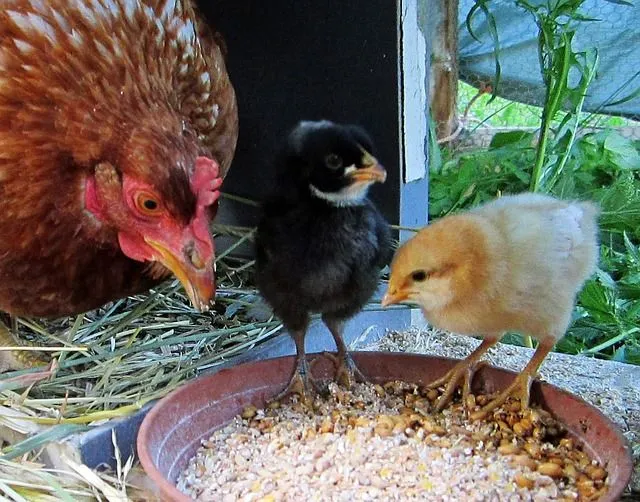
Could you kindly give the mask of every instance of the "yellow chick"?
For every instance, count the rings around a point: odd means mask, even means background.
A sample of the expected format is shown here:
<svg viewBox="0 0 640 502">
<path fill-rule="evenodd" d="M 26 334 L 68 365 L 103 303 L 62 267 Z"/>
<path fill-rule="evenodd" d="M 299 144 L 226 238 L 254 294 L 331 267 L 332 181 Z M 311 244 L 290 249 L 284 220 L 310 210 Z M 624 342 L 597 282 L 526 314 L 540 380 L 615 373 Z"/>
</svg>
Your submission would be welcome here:
<svg viewBox="0 0 640 502">
<path fill-rule="evenodd" d="M 598 255 L 597 222 L 598 209 L 593 203 L 564 201 L 540 194 L 524 193 L 503 197 L 467 212 L 441 218 L 422 230 L 399 249 L 393 259 L 388 290 L 382 302 L 383 306 L 405 301 L 419 305 L 428 321 L 439 328 L 464 334 L 483 336 L 482 344 L 444 376 L 428 386 L 433 388 L 445 385 L 445 391 L 436 405 L 439 411 L 450 402 L 456 389 L 462 385 L 464 398 L 469 393 L 472 377 L 482 355 L 509 330 L 530 335 L 539 341 L 534 356 L 510 386 L 482 409 L 488 412 L 503 404 L 510 396 L 519 397 L 523 409 L 529 406 L 530 385 L 544 359 L 568 328 L 577 293 L 595 269 Z"/>
</svg>

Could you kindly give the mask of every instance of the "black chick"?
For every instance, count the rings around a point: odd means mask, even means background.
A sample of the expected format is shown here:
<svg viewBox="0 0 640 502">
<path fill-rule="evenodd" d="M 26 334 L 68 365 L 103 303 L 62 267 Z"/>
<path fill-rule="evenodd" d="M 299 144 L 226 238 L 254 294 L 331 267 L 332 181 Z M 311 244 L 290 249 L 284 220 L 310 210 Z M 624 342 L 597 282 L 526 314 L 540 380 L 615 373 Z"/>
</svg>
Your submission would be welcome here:
<svg viewBox="0 0 640 502">
<path fill-rule="evenodd" d="M 263 296 L 281 319 L 296 343 L 297 352 L 295 369 L 288 386 L 277 398 L 293 393 L 312 393 L 317 389 L 309 374 L 305 354 L 304 341 L 311 313 L 320 313 L 337 346 L 337 366 L 336 379 L 350 386 L 355 379 L 365 381 L 348 353 L 342 337 L 345 321 L 359 312 L 376 290 L 381 269 L 392 259 L 393 249 L 389 225 L 366 195 L 370 184 L 386 181 L 386 171 L 372 155 L 372 141 L 366 132 L 357 126 L 335 124 L 329 121 L 310 122 L 302 121 L 292 130 L 277 161 L 277 180 L 275 193 L 264 202 L 262 219 L 258 227 L 256 239 L 256 260 L 257 284 Z"/>
</svg>

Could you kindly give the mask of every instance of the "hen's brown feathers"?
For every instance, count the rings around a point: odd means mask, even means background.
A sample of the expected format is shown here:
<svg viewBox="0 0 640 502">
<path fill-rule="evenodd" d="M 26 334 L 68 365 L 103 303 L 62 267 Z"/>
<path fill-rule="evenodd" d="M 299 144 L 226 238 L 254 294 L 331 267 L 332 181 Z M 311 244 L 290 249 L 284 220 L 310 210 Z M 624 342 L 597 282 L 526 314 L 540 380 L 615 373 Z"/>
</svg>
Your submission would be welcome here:
<svg viewBox="0 0 640 502">
<path fill-rule="evenodd" d="M 34 161 L 55 149 L 69 152 L 77 163 L 86 165 L 118 146 L 144 118 L 161 125 L 162 129 L 176 135 L 185 130 L 191 131 L 219 162 L 223 173 L 228 169 L 235 144 L 235 134 L 225 134 L 237 127 L 235 99 L 220 50 L 213 41 L 207 42 L 208 52 L 203 51 L 203 44 L 195 34 L 198 29 L 193 10 L 188 1 L 84 0 L 54 0 L 46 2 L 15 0 L 9 2 L 0 15 L 0 108 L 3 118 L 13 116 L 1 124 L 8 131 L 20 126 L 18 137 L 2 135 L 0 141 L 4 155 L 23 157 L 26 146 L 42 146 L 34 155 Z"/>
<path fill-rule="evenodd" d="M 168 205 L 168 209 L 178 220 L 187 222 L 194 214 L 197 199 L 188 187 L 196 156 L 208 156 L 219 163 L 222 176 L 228 172 L 237 140 L 237 106 L 220 47 L 199 19 L 188 0 L 5 0 L 0 15 L 0 277 L 0 308 L 16 314 L 51 316 L 83 311 L 120 296 L 142 291 L 158 280 L 158 270 L 149 275 L 142 273 L 149 265 L 126 258 L 118 248 L 116 233 L 98 222 L 84 207 L 85 180 L 99 162 L 111 163 L 120 172 L 153 182 Z"/>
</svg>

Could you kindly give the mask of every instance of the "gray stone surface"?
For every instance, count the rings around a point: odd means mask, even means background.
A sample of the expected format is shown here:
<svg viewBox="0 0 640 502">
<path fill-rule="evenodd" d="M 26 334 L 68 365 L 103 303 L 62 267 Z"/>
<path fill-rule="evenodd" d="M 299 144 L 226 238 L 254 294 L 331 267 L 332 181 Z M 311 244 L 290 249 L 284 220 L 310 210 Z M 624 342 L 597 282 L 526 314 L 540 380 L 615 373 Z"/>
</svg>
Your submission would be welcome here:
<svg viewBox="0 0 640 502">
<path fill-rule="evenodd" d="M 630 484 L 631 493 L 628 500 L 640 500 L 640 367 L 626 364 L 558 353 L 550 353 L 540 371 L 541 378 L 548 382 L 578 395 L 601 410 L 608 417 L 617 424 L 633 448 L 635 471 Z M 425 327 L 411 329 L 401 332 L 391 332 L 372 343 L 359 338 L 351 349 L 356 350 L 382 350 L 419 353 L 458 358 L 464 358 L 481 342 L 471 337 L 452 334 Z M 492 348 L 486 357 L 490 364 L 516 371 L 521 370 L 534 353 L 532 349 L 503 344 L 499 344 Z"/>
</svg>

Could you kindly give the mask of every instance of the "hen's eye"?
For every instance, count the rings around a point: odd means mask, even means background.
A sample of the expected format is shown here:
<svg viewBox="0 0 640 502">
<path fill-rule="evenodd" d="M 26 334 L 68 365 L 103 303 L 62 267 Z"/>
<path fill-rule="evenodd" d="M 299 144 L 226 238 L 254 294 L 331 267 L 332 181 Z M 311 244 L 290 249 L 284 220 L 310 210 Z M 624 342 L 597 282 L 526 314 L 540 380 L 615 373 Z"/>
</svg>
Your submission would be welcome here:
<svg viewBox="0 0 640 502">
<path fill-rule="evenodd" d="M 156 201 L 152 199 L 145 199 L 143 203 L 144 207 L 148 210 L 151 211 L 156 210 L 158 205 Z"/>
<path fill-rule="evenodd" d="M 412 280 L 416 282 L 422 282 L 426 280 L 427 278 L 427 273 L 423 270 L 417 270 L 419 271 L 414 271 L 411 275 Z"/>
<path fill-rule="evenodd" d="M 342 158 L 338 155 L 333 153 L 329 154 L 325 157 L 325 163 L 327 167 L 333 170 L 337 170 L 343 166 L 343 162 Z"/>
<path fill-rule="evenodd" d="M 147 192 L 140 192 L 135 199 L 136 205 L 139 211 L 146 215 L 151 216 L 158 214 L 160 208 L 160 204 L 158 200 L 154 195 Z"/>
</svg>

